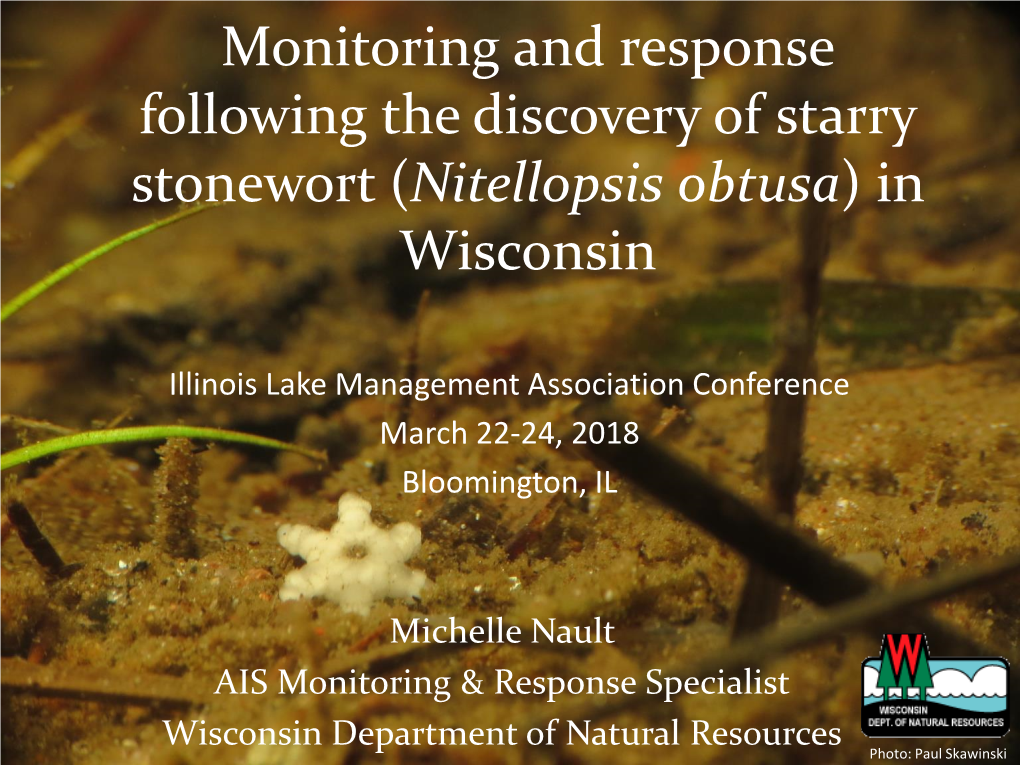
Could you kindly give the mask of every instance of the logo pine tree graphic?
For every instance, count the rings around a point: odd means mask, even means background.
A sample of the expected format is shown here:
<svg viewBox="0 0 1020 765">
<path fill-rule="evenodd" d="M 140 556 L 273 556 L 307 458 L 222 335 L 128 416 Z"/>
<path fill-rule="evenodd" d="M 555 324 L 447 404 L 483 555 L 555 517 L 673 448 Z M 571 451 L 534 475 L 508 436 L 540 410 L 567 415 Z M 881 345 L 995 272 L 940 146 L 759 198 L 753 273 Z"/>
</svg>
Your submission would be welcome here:
<svg viewBox="0 0 1020 765">
<path fill-rule="evenodd" d="M 927 645 L 922 634 L 886 634 L 883 641 L 880 668 L 877 686 L 883 690 L 883 699 L 888 702 L 890 688 L 899 688 L 901 692 L 900 700 L 908 700 L 909 689 L 918 689 L 920 702 L 927 699 L 927 691 L 934 686 L 929 664 L 929 657 Z"/>
</svg>

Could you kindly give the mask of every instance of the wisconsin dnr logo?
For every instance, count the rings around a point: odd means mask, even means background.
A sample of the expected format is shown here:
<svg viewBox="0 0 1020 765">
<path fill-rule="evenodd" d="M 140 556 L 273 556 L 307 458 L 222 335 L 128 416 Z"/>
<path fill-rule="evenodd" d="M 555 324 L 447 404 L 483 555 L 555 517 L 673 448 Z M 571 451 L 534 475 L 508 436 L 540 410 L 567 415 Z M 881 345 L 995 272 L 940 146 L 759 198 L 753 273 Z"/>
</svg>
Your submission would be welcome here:
<svg viewBox="0 0 1020 765">
<path fill-rule="evenodd" d="M 998 657 L 931 657 L 924 634 L 885 634 L 883 639 L 880 656 L 867 658 L 862 664 L 862 730 L 867 737 L 1001 737 L 1009 731 L 1009 666 L 1005 659 Z"/>
</svg>

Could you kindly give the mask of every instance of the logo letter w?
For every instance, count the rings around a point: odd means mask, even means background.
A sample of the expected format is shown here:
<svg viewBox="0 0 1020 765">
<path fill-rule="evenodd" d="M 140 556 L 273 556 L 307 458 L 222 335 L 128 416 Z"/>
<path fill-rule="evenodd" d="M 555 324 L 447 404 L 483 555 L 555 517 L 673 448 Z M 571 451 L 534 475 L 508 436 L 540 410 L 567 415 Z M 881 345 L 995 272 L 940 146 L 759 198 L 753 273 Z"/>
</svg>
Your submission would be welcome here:
<svg viewBox="0 0 1020 765">
<path fill-rule="evenodd" d="M 921 650 L 923 638 L 923 634 L 886 634 L 886 645 L 890 655 L 895 674 L 898 678 L 902 670 L 902 663 L 906 657 L 911 681 L 915 677 Z"/>
</svg>

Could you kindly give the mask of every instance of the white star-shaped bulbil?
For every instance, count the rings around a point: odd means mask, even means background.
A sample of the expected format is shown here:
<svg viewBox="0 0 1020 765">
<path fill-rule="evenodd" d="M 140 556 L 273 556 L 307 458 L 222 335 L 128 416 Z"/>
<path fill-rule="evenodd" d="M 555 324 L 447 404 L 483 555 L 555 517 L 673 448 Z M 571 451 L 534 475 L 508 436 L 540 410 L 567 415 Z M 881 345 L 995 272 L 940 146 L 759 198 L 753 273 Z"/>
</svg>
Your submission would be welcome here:
<svg viewBox="0 0 1020 765">
<path fill-rule="evenodd" d="M 371 504 L 354 493 L 348 493 L 339 498 L 338 519 L 329 532 L 306 526 L 286 524 L 278 529 L 278 542 L 289 552 L 306 560 L 306 566 L 288 573 L 280 590 L 281 600 L 322 597 L 339 604 L 345 611 L 365 615 L 374 603 L 385 598 L 405 599 L 418 596 L 428 580 L 424 573 L 406 567 L 405 562 L 419 551 L 421 544 L 421 529 L 403 521 L 387 531 L 371 523 Z"/>
</svg>

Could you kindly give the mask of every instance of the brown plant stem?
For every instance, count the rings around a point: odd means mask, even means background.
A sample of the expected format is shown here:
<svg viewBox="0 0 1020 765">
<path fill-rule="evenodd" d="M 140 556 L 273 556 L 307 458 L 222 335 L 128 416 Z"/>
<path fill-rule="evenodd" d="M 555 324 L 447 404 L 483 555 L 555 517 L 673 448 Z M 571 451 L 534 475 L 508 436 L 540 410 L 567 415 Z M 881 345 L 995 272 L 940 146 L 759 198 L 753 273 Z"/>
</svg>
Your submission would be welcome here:
<svg viewBox="0 0 1020 765">
<path fill-rule="evenodd" d="M 51 576 L 57 578 L 66 578 L 75 572 L 80 566 L 76 565 L 67 565 L 49 540 L 43 533 L 26 507 L 22 502 L 15 500 L 10 502 L 7 511 L 7 518 L 22 542 L 35 560 Z"/>
<path fill-rule="evenodd" d="M 777 332 L 778 358 L 773 371 L 773 395 L 768 398 L 768 421 L 764 452 L 771 512 L 780 517 L 792 518 L 795 514 L 797 497 L 802 481 L 803 434 L 806 425 L 808 398 L 803 394 L 790 395 L 784 386 L 775 384 L 775 380 L 802 379 L 814 376 L 816 371 L 815 356 L 821 300 L 822 275 L 829 250 L 828 203 L 810 199 L 802 206 L 799 224 L 797 258 L 781 285 L 781 315 Z M 774 622 L 777 618 L 782 595 L 782 584 L 755 565 L 750 565 L 733 626 L 733 636 L 738 637 L 754 632 Z M 832 174 L 836 136 L 817 132 L 808 138 L 804 173 L 813 179 Z"/>
<path fill-rule="evenodd" d="M 77 666 L 65 668 L 54 665 L 37 665 L 17 658 L 2 658 L 0 662 L 0 683 L 5 693 L 77 700 L 81 701 L 164 706 L 185 708 L 204 704 L 198 694 L 190 691 L 180 678 L 148 674 L 131 673 L 124 675 L 109 669 L 97 671 Z"/>
</svg>

